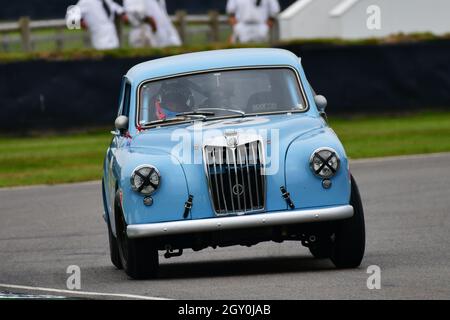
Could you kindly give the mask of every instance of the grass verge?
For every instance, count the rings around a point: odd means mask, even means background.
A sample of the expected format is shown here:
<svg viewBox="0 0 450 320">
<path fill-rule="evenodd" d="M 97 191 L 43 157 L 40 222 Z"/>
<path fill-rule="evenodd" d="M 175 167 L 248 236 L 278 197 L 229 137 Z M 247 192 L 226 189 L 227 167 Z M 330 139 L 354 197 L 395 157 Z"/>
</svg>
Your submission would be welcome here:
<svg viewBox="0 0 450 320">
<path fill-rule="evenodd" d="M 93 180 L 101 178 L 103 156 L 112 137 L 106 129 L 104 132 L 96 132 L 54 136 L 17 138 L 5 137 L 0 137 L 0 187 L 40 184 L 52 184 Z M 330 117 L 330 124 L 336 132 L 343 143 L 350 158 L 380 157 L 384 156 L 442 152 L 450 151 L 450 112 L 428 112 L 410 115 L 369 117 L 365 116 L 346 118 Z"/>
</svg>

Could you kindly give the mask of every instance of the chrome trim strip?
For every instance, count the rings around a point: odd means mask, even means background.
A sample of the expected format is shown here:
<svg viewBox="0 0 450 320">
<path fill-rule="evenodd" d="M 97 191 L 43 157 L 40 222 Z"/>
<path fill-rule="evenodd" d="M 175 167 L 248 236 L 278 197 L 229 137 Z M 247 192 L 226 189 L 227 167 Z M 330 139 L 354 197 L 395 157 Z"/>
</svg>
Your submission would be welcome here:
<svg viewBox="0 0 450 320">
<path fill-rule="evenodd" d="M 235 174 L 235 181 L 237 186 L 239 183 L 238 179 L 237 166 L 237 162 L 236 155 L 234 151 L 236 150 L 232 149 L 233 151 L 233 162 Z M 242 211 L 241 206 L 241 201 L 240 197 L 237 197 L 237 199 L 239 211 Z"/>
<path fill-rule="evenodd" d="M 269 213 L 222 217 L 193 220 L 187 220 L 158 223 L 127 225 L 127 234 L 129 238 L 154 237 L 172 235 L 225 230 L 260 227 L 283 225 L 302 223 L 327 221 L 345 219 L 353 216 L 354 211 L 351 205 L 340 206 L 315 209 L 294 210 L 273 212 Z"/>
<path fill-rule="evenodd" d="M 241 150 L 242 146 L 238 146 L 236 149 L 238 158 L 239 158 L 239 169 L 242 181 L 243 189 L 243 198 L 244 208 L 244 212 L 247 212 L 247 199 L 245 189 L 245 183 L 243 170 L 242 161 Z M 245 143 L 243 146 L 245 147 Z"/>
<path fill-rule="evenodd" d="M 231 177 L 230 162 L 230 157 L 229 155 L 232 150 L 228 148 L 225 148 L 226 156 L 226 161 L 228 173 L 229 189 L 230 190 L 232 190 L 233 184 L 232 186 Z M 236 210 L 235 209 L 234 199 L 232 195 L 230 193 L 230 197 L 232 205 L 232 210 L 233 214 Z"/>
<path fill-rule="evenodd" d="M 218 176 L 217 173 L 216 160 L 215 156 L 216 152 L 216 148 L 214 146 L 212 149 L 213 164 L 214 168 L 214 179 L 216 188 L 217 200 L 218 205 L 220 211 L 220 196 L 218 184 L 217 177 Z M 225 205 L 226 207 L 226 204 Z"/>
<path fill-rule="evenodd" d="M 255 176 L 256 186 L 257 204 L 261 203 L 260 202 L 258 181 L 259 181 L 258 177 L 257 160 L 256 154 L 254 148 L 254 143 L 251 143 L 252 148 L 252 152 L 254 164 Z M 257 148 L 257 152 L 259 152 L 258 149 L 258 141 L 256 144 Z M 260 165 L 262 165 L 261 163 L 260 161 Z"/>
<path fill-rule="evenodd" d="M 223 196 L 224 204 L 226 212 L 229 212 L 227 205 L 227 201 L 226 196 L 224 191 L 223 174 L 223 165 L 224 161 L 223 156 L 223 148 L 220 148 L 220 157 L 219 161 L 220 169 L 220 179 L 222 195 Z M 216 177 L 217 179 L 217 174 Z"/>
<path fill-rule="evenodd" d="M 250 148 L 250 143 L 248 144 L 248 148 L 247 150 L 247 145 L 245 145 L 245 158 L 246 168 L 247 178 L 249 189 L 249 191 L 250 205 L 252 209 L 254 208 L 253 201 L 253 193 L 251 185 L 252 183 L 250 178 L 249 165 L 249 157 L 248 153 Z"/>
</svg>

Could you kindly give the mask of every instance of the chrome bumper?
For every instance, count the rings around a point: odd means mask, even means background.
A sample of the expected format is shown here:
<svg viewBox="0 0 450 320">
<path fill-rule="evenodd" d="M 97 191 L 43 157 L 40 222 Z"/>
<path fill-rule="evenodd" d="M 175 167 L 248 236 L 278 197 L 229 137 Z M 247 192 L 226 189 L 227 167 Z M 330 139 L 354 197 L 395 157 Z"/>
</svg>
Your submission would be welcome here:
<svg viewBox="0 0 450 320">
<path fill-rule="evenodd" d="M 224 230 L 283 225 L 313 222 L 318 222 L 336 220 L 348 218 L 353 216 L 353 207 L 349 205 L 330 207 L 317 209 L 295 210 L 283 211 L 259 214 L 255 214 L 236 216 L 210 218 L 206 219 L 176 221 L 159 223 L 127 225 L 127 234 L 129 238 L 153 237 L 180 234 L 186 234 Z"/>
</svg>

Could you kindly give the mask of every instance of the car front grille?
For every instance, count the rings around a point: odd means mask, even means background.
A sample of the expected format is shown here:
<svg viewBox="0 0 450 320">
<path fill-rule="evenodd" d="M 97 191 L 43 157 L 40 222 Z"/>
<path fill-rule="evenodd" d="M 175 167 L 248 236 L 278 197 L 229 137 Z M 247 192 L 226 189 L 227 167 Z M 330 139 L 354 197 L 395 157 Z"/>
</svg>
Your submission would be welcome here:
<svg viewBox="0 0 450 320">
<path fill-rule="evenodd" d="M 204 146 L 204 158 L 211 199 L 215 211 L 217 215 L 231 214 L 233 213 L 240 214 L 253 211 L 258 211 L 265 208 L 265 182 L 263 154 L 260 141 L 254 141 L 234 147 L 220 146 Z"/>
</svg>

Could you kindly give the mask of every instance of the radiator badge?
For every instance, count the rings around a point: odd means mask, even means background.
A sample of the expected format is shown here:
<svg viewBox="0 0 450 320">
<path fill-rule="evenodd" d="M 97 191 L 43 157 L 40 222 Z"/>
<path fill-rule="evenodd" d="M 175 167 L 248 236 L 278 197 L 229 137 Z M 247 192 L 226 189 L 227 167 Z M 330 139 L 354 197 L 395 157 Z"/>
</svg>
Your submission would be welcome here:
<svg viewBox="0 0 450 320">
<path fill-rule="evenodd" d="M 239 197 L 244 193 L 244 189 L 243 185 L 238 183 L 233 186 L 232 191 L 234 195 Z"/>
<path fill-rule="evenodd" d="M 225 131 L 224 135 L 227 142 L 227 146 L 232 148 L 236 148 L 238 144 L 238 135 L 236 131 Z"/>
</svg>

